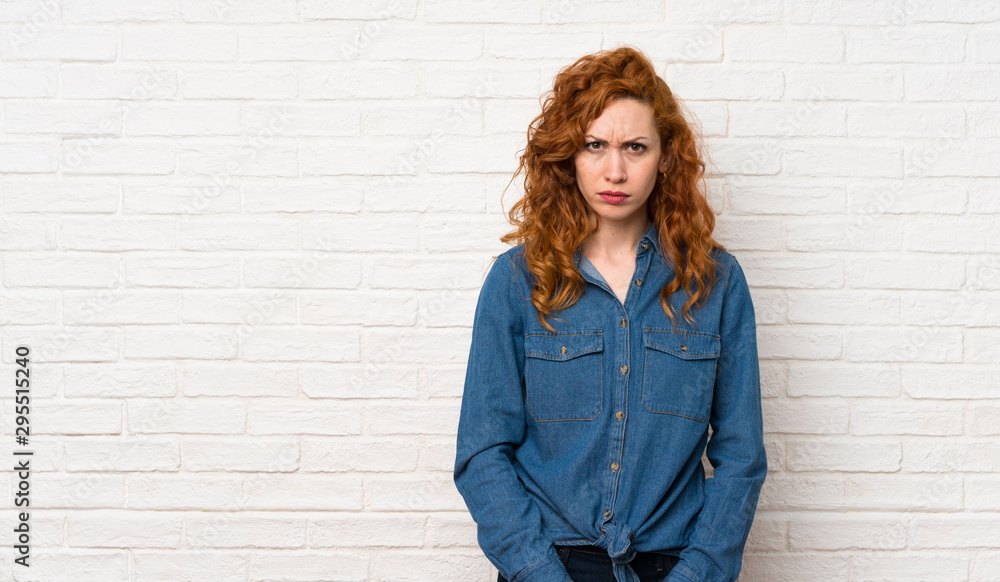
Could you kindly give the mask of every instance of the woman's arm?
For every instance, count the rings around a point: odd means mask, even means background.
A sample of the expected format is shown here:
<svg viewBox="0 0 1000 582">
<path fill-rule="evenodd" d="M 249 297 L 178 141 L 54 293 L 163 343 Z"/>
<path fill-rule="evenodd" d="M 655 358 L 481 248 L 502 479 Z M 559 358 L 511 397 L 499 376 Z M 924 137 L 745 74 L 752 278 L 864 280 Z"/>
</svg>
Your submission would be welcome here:
<svg viewBox="0 0 1000 582">
<path fill-rule="evenodd" d="M 570 579 L 550 540 L 544 535 L 540 511 L 522 486 L 512 465 L 513 449 L 524 440 L 526 422 L 523 393 L 523 367 L 524 357 L 523 334 L 524 307 L 513 262 L 508 255 L 502 255 L 493 265 L 481 289 L 475 315 L 458 432 L 454 481 L 478 527 L 478 541 L 483 551 L 504 577 L 513 582 L 566 582 Z"/>
<path fill-rule="evenodd" d="M 710 421 L 713 433 L 706 450 L 708 458 L 714 468 L 714 476 L 705 482 L 705 501 L 686 549 L 680 554 L 681 560 L 667 578 L 666 582 L 730 582 L 736 580 L 740 570 L 743 550 L 754 516 L 758 498 L 766 473 L 766 456 L 764 448 L 758 359 L 754 310 L 745 276 L 737 260 L 733 257 L 726 278 L 720 327 L 721 343 Z"/>
</svg>

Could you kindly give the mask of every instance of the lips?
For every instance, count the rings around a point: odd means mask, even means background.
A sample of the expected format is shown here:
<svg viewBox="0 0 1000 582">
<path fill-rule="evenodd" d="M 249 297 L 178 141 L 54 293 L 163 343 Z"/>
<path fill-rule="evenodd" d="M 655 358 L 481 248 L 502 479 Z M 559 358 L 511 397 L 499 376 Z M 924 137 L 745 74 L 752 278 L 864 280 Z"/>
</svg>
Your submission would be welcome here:
<svg viewBox="0 0 1000 582">
<path fill-rule="evenodd" d="M 605 192 L 598 193 L 602 200 L 610 204 L 618 204 L 624 201 L 629 197 L 624 192 L 610 191 L 605 191 Z"/>
</svg>

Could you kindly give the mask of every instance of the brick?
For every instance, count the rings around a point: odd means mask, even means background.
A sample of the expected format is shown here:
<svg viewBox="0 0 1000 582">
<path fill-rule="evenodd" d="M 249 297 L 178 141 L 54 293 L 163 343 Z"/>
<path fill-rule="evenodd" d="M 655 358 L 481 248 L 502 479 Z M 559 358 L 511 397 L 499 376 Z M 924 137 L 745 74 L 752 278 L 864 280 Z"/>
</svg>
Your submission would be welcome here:
<svg viewBox="0 0 1000 582">
<path fill-rule="evenodd" d="M 360 511 L 363 507 L 363 495 L 362 478 L 357 475 L 311 475 L 296 474 L 292 475 L 249 475 L 245 482 L 246 496 L 240 509 L 282 510 L 302 510 L 306 511 L 327 510 Z"/>
<path fill-rule="evenodd" d="M 800 4 L 790 5 L 788 16 L 790 22 L 798 24 L 847 25 L 880 26 L 892 25 L 899 26 L 905 22 L 896 22 L 898 5 L 891 0 L 846 0 L 821 0 L 808 4 Z"/>
<path fill-rule="evenodd" d="M 903 515 L 867 514 L 863 513 L 850 515 L 801 514 L 793 516 L 789 522 L 789 543 L 792 550 L 835 550 L 845 549 L 888 550 L 906 548 L 908 519 Z"/>
<path fill-rule="evenodd" d="M 322 140 L 322 147 L 303 147 L 299 153 L 299 169 L 304 176 L 333 176 L 414 174 L 416 167 L 423 167 L 428 151 L 435 152 L 441 149 L 441 140 L 450 143 L 443 135 L 435 134 L 419 138 L 384 138 L 380 140 L 335 138 Z"/>
<path fill-rule="evenodd" d="M 24 292 L 8 290 L 0 297 L 0 325 L 56 325 L 59 320 L 59 294 L 57 290 L 47 291 L 34 289 Z"/>
<path fill-rule="evenodd" d="M 466 330 L 446 329 L 442 330 L 420 329 L 395 330 L 372 328 L 363 333 L 365 361 L 381 361 L 386 356 L 391 354 L 392 361 L 401 363 L 410 362 L 421 362 L 433 359 L 440 363 L 454 363 L 466 360 L 471 334 Z"/>
<path fill-rule="evenodd" d="M 366 405 L 364 413 L 365 434 L 382 435 L 411 434 L 430 435 L 434 434 L 449 435 L 457 433 L 460 402 L 442 402 L 436 401 L 431 403 L 413 402 L 375 402 Z"/>
<path fill-rule="evenodd" d="M 213 292 L 186 292 L 183 296 L 183 320 L 188 323 L 232 323 L 244 325 L 273 324 L 294 324 L 297 320 L 297 303 L 294 295 L 281 291 L 271 292 L 245 292 L 220 294 Z"/>
<path fill-rule="evenodd" d="M 898 289 L 931 289 L 954 290 L 959 289 L 965 281 L 965 269 L 963 264 L 949 258 L 937 258 L 922 256 L 918 258 L 911 258 L 904 254 L 890 257 L 868 258 L 859 258 L 851 260 L 847 267 L 847 275 L 851 288 Z"/>
<path fill-rule="evenodd" d="M 992 30 L 979 30 L 972 32 L 969 36 L 969 51 L 973 61 L 979 63 L 979 62 L 992 63 L 1000 62 L 1000 33 Z"/>
<path fill-rule="evenodd" d="M 57 237 L 58 223 L 48 218 L 23 217 L 15 220 L 0 218 L 0 250 L 51 250 L 57 247 Z"/>
<path fill-rule="evenodd" d="M 132 326 L 124 328 L 124 354 L 127 359 L 139 358 L 146 359 L 175 359 L 179 358 L 212 360 L 235 358 L 237 354 L 237 343 L 236 332 L 232 326 L 212 325 L 187 325 L 183 326 Z"/>
<path fill-rule="evenodd" d="M 341 255 L 314 250 L 293 255 L 282 253 L 244 259 L 243 268 L 244 285 L 249 288 L 315 288 L 322 289 L 339 288 L 354 289 L 360 284 L 362 275 L 361 260 L 348 254 Z"/>
<path fill-rule="evenodd" d="M 1000 21 L 1000 7 L 989 3 L 983 3 L 972 0 L 961 0 L 947 5 L 930 5 L 916 4 L 907 15 L 911 22 L 923 22 L 940 23 L 944 22 L 957 23 L 986 23 Z"/>
<path fill-rule="evenodd" d="M 995 196 L 999 186 L 996 180 L 975 180 L 969 186 L 968 190 L 969 210 L 974 213 L 978 213 L 995 214 L 1000 213 L 1000 196 Z M 1000 136 L 1000 130 L 998 130 L 998 136 Z M 1000 114 L 997 119 L 1000 120 Z"/>
<path fill-rule="evenodd" d="M 238 34 L 236 30 L 230 27 L 212 26 L 181 26 L 171 25 L 145 25 L 135 26 L 129 25 L 121 27 L 122 37 L 122 59 L 128 61 L 162 60 L 167 61 L 208 61 L 231 62 L 237 59 Z"/>
<path fill-rule="evenodd" d="M 971 475 L 965 477 L 964 483 L 965 489 L 965 508 L 974 511 L 1000 511 L 1000 477 L 992 476 Z"/>
<path fill-rule="evenodd" d="M 463 511 L 467 508 L 463 499 L 455 487 L 451 471 L 427 474 L 409 474 L 391 477 L 374 476 L 366 479 L 366 490 L 369 496 L 369 510 L 376 511 L 398 512 L 403 511 Z"/>
<path fill-rule="evenodd" d="M 810 102 L 775 103 L 735 102 L 731 105 L 732 111 L 731 127 L 733 137 L 760 136 L 778 136 L 782 137 L 799 136 L 812 137 L 835 136 L 845 136 L 847 132 L 847 109 L 845 105 L 837 103 Z"/>
<path fill-rule="evenodd" d="M 306 530 L 306 519 L 289 517 L 272 517 L 264 515 L 241 513 L 218 514 L 213 512 L 186 516 L 184 520 L 184 539 L 187 547 L 198 548 L 301 548 L 305 546 Z"/>
<path fill-rule="evenodd" d="M 129 434 L 197 433 L 206 434 L 242 434 L 246 431 L 247 421 L 247 405 L 236 399 L 213 399 L 200 398 L 183 400 L 171 399 L 131 399 L 127 401 L 128 423 Z"/>
<path fill-rule="evenodd" d="M 125 504 L 125 476 L 106 473 L 91 473 L 87 474 L 77 473 L 70 475 L 40 472 L 31 476 L 32 505 L 41 508 L 123 508 Z"/>
<path fill-rule="evenodd" d="M 961 510 L 963 506 L 963 483 L 961 477 L 950 475 L 942 478 L 937 476 L 929 478 L 917 475 L 901 474 L 897 475 L 853 475 L 847 477 L 845 489 L 846 497 L 843 507 L 853 510 L 888 511 L 946 511 Z"/>
<path fill-rule="evenodd" d="M 906 224 L 903 235 L 905 249 L 919 251 L 944 252 L 978 252 L 996 253 L 1000 251 L 1000 225 L 989 217 L 967 216 L 958 216 L 954 217 L 920 217 L 909 219 Z"/>
<path fill-rule="evenodd" d="M 844 212 L 846 196 L 843 187 L 837 185 L 810 187 L 774 182 L 759 185 L 748 184 L 730 193 L 727 209 L 739 214 L 758 215 L 762 214 L 797 215 L 834 214 Z"/>
<path fill-rule="evenodd" d="M 176 223 L 174 219 L 165 217 L 146 218 L 117 217 L 68 217 L 61 220 L 61 242 L 63 248 L 75 250 L 110 251 L 149 250 L 169 250 L 177 247 L 176 230 Z"/>
<path fill-rule="evenodd" d="M 243 495 L 243 477 L 223 474 L 200 474 L 193 476 L 182 474 L 137 474 L 128 475 L 128 494 L 127 507 L 134 509 L 175 510 L 231 510 L 241 507 Z M 191 495 L 194 490 L 197 494 Z"/>
<path fill-rule="evenodd" d="M 133 557 L 132 567 L 135 579 L 146 582 L 176 577 L 192 582 L 240 582 L 246 580 L 249 572 L 250 554 L 231 551 L 218 551 L 185 549 L 171 552 L 160 552 L 141 550 L 131 552 Z"/>
<path fill-rule="evenodd" d="M 656 0 L 645 0 L 598 2 L 570 2 L 566 0 L 546 0 L 546 4 L 543 10 L 543 21 L 548 24 L 587 23 L 598 22 L 621 23 L 644 22 L 662 22 L 664 18 L 664 7 L 663 2 Z"/>
<path fill-rule="evenodd" d="M 807 510 L 841 510 L 845 504 L 845 486 L 843 478 L 828 476 L 807 477 L 795 476 L 768 476 L 761 490 L 758 506 L 758 514 L 771 510 L 778 511 Z"/>
<path fill-rule="evenodd" d="M 642 24 L 617 27 L 606 30 L 603 46 L 608 49 L 623 45 L 630 45 L 643 51 L 648 55 L 655 56 L 654 64 L 666 63 L 721 62 L 723 58 L 723 39 L 722 28 L 707 24 L 699 26 L 671 25 L 666 26 L 659 24 L 652 26 L 644 24 L 650 20 L 637 19 Z M 611 7 L 615 4 L 597 5 L 591 5 Z M 575 5 L 566 1 L 567 7 Z"/>
<path fill-rule="evenodd" d="M 129 214 L 205 214 L 236 213 L 240 205 L 240 188 L 228 175 L 196 178 L 167 178 L 151 181 L 147 178 L 127 177 L 122 182 L 124 213 Z"/>
<path fill-rule="evenodd" d="M 890 185 L 850 184 L 846 187 L 849 212 L 856 214 L 880 215 L 889 214 L 918 214 L 922 213 L 941 214 L 961 214 L 965 208 L 968 197 L 966 190 L 972 190 L 975 186 L 967 186 L 953 179 L 920 181 L 908 180 L 904 196 L 901 182 Z"/>
<path fill-rule="evenodd" d="M 939 30 L 935 28 L 927 28 L 913 25 L 888 29 L 851 28 L 847 38 L 847 50 L 846 61 L 853 63 L 930 63 L 934 64 L 960 62 L 964 59 L 966 35 L 958 30 Z"/>
<path fill-rule="evenodd" d="M 54 179 L 48 178 L 20 178 L 3 181 L 4 213 L 37 212 L 49 212 L 62 214 L 83 213 L 112 213 L 118 210 L 120 187 L 117 180 L 105 178 Z"/>
<path fill-rule="evenodd" d="M 303 582 L 314 580 L 334 580 L 348 582 L 365 582 L 369 580 L 368 576 L 370 556 L 360 555 L 356 550 L 348 552 L 306 550 L 274 550 L 256 549 L 249 555 L 250 565 L 250 579 L 261 580 L 285 580 Z"/>
<path fill-rule="evenodd" d="M 173 173 L 175 168 L 176 148 L 172 143 L 127 139 L 116 140 L 106 139 L 97 140 L 93 139 L 67 139 L 62 142 L 60 165 L 61 171 L 73 174 L 127 174 L 164 175 Z"/>
<path fill-rule="evenodd" d="M 61 15 L 64 21 L 70 23 L 110 23 L 148 21 L 164 21 L 172 19 L 176 10 L 175 3 L 169 0 L 153 0 L 139 5 L 123 0 L 113 0 L 96 5 L 84 0 L 66 0 L 62 5 Z"/>
<path fill-rule="evenodd" d="M 18 174 L 40 174 L 53 173 L 57 170 L 59 162 L 57 145 L 53 143 L 41 142 L 16 142 L 8 141 L 0 144 L 0 172 Z"/>
<path fill-rule="evenodd" d="M 360 215 L 358 216 L 346 216 L 338 219 L 338 228 L 331 229 L 328 220 L 309 220 L 301 223 L 303 249 L 318 249 L 326 252 L 361 251 L 397 251 L 412 250 L 418 247 L 419 226 L 412 218 Z"/>
<path fill-rule="evenodd" d="M 967 409 L 967 418 L 968 434 L 980 436 L 995 435 L 1000 435 L 1000 405 L 987 405 L 976 403 L 970 403 Z"/>
<path fill-rule="evenodd" d="M 207 363 L 185 362 L 179 368 L 179 374 L 183 384 L 184 395 L 189 397 L 202 396 L 237 396 L 241 397 L 270 396 L 292 397 L 299 392 L 299 382 L 296 374 L 285 366 L 276 366 L 235 362 L 224 365 L 218 362 Z"/>
<path fill-rule="evenodd" d="M 880 292 L 811 291 L 788 291 L 788 319 L 789 323 L 836 324 L 857 324 L 862 325 L 899 324 L 900 298 L 895 294 Z"/>
<path fill-rule="evenodd" d="M 1000 325 L 1000 316 L 987 307 L 1000 301 L 1000 291 L 974 291 L 966 289 L 959 293 L 931 291 L 908 293 L 903 296 L 901 305 L 902 309 L 902 319 L 904 323 L 922 325 L 958 325 L 992 327 Z"/>
<path fill-rule="evenodd" d="M 284 136 L 331 136 L 338 137 L 359 135 L 361 127 L 361 111 L 356 107 L 346 107 L 341 104 L 311 103 L 299 105 L 284 103 L 280 106 L 244 105 L 244 133 L 268 137 L 272 132 Z M 404 133 L 403 127 L 397 127 L 397 133 Z M 412 116 L 408 123 L 414 123 Z M 421 112 L 426 113 L 426 105 Z"/>
<path fill-rule="evenodd" d="M 929 404 L 879 404 L 860 404 L 855 407 L 851 415 L 851 433 L 857 435 L 919 435 L 942 436 L 962 434 L 962 408 L 954 405 L 948 406 L 939 403 Z"/>
<path fill-rule="evenodd" d="M 208 255 L 201 253 L 130 253 L 124 257 L 125 271 L 125 280 L 129 286 L 145 287 L 194 288 L 236 288 L 239 283 L 239 260 L 238 256 L 219 253 Z"/>
<path fill-rule="evenodd" d="M 65 440 L 66 464 L 66 472 L 146 471 L 177 471 L 180 467 L 180 453 L 177 443 L 171 439 L 145 438 L 140 441 L 131 439 L 122 441 L 118 438 L 105 438 L 94 437 Z"/>
<path fill-rule="evenodd" d="M 863 472 L 895 472 L 900 469 L 903 451 L 900 443 L 895 441 L 862 439 L 858 438 L 848 439 L 834 439 L 826 438 L 822 440 L 795 440 L 788 443 L 789 468 L 794 471 L 840 471 Z"/>
<path fill-rule="evenodd" d="M 298 228 L 295 222 L 279 218 L 261 217 L 224 217 L 183 217 L 178 224 L 179 240 L 181 249 L 201 251 L 232 250 L 291 250 L 298 247 Z"/>
<path fill-rule="evenodd" d="M 266 178 L 248 180 L 242 184 L 245 213 L 296 213 L 325 212 L 350 214 L 359 212 L 362 208 L 362 194 L 363 182 L 359 180 L 323 178 Z M 395 191 L 396 200 L 402 202 Z M 393 211 L 401 210 L 394 206 Z"/>
<path fill-rule="evenodd" d="M 726 32 L 725 38 L 726 52 L 730 62 L 802 62 L 811 64 L 841 62 L 844 58 L 844 34 L 835 30 L 818 30 L 814 27 L 775 27 L 753 27 L 735 28 Z"/>
<path fill-rule="evenodd" d="M 907 326 L 894 328 L 854 329 L 846 333 L 844 339 L 844 356 L 847 361 L 866 362 L 883 361 L 916 362 L 936 362 L 940 363 L 957 362 L 962 360 L 962 335 L 960 331 L 938 327 L 926 327 Z"/>
<path fill-rule="evenodd" d="M 7 101 L 4 108 L 4 128 L 8 134 L 47 134 L 120 136 L 122 132 L 122 104 L 106 101 L 86 101 L 82 102 L 64 101 Z"/>
<path fill-rule="evenodd" d="M 309 24 L 275 25 L 264 27 L 246 27 L 240 31 L 240 59 L 244 62 L 327 61 L 343 61 L 352 59 L 354 55 L 351 49 L 358 50 L 354 33 L 357 26 L 352 23 L 328 22 L 318 26 Z M 380 33 L 385 24 L 379 21 L 368 25 L 363 29 L 376 28 Z M 369 36 L 375 36 L 377 41 L 378 33 L 370 34 L 362 33 L 367 43 Z"/>
<path fill-rule="evenodd" d="M 800 325 L 795 327 L 779 326 L 760 326 L 757 330 L 759 340 L 758 347 L 759 357 L 766 359 L 778 358 L 797 359 L 838 359 L 842 354 L 843 333 L 839 332 L 826 331 L 821 328 Z"/>
<path fill-rule="evenodd" d="M 55 97 L 59 89 L 59 66 L 48 63 L 42 64 L 5 64 L 0 67 L 0 97 L 9 98 Z"/>
<path fill-rule="evenodd" d="M 768 0 L 752 3 L 733 3 L 722 0 L 711 0 L 694 4 L 677 0 L 668 0 L 668 21 L 672 23 L 682 23 L 716 25 L 725 24 L 777 23 L 782 21 L 783 8 L 782 2 L 775 0 Z"/>
<path fill-rule="evenodd" d="M 986 329 L 971 329 L 966 332 L 967 341 L 965 345 L 966 349 L 966 361 L 972 363 L 982 363 L 995 364 L 1000 358 L 1000 344 L 997 340 L 1000 336 L 1000 330 Z M 979 388 L 983 387 L 980 383 Z"/>
<path fill-rule="evenodd" d="M 300 16 L 305 20 L 383 20 L 389 18 L 396 18 L 410 20 L 415 19 L 417 8 L 417 0 L 374 0 L 362 3 L 342 5 L 333 5 L 323 0 L 299 0 L 298 4 Z M 435 2 L 425 8 L 427 22 L 433 22 L 434 10 L 440 6 L 449 7 L 441 2 Z M 453 6 L 465 6 L 465 4 L 453 2 Z"/>
<path fill-rule="evenodd" d="M 75 582 L 125 582 L 129 581 L 128 568 L 128 552 L 111 550 L 81 550 L 62 548 L 47 548 L 41 549 L 31 548 L 30 573 L 24 574 L 18 573 L 16 580 L 24 582 L 31 582 L 58 579 L 70 571 Z"/>
<path fill-rule="evenodd" d="M 780 70 L 740 65 L 718 64 L 686 64 L 682 63 L 669 65 L 665 80 L 678 97 L 688 100 L 778 100 L 784 92 L 784 77 Z"/>
<path fill-rule="evenodd" d="M 304 366 L 301 370 L 303 392 L 311 398 L 415 398 L 419 393 L 417 366 L 396 364 L 389 353 L 382 353 L 380 358 L 370 359 L 364 364 L 337 364 L 316 368 Z M 336 381 L 331 381 L 330 371 L 335 371 Z"/>
<path fill-rule="evenodd" d="M 183 528 L 183 517 L 178 513 L 152 512 L 138 512 L 126 510 L 97 510 L 88 512 L 71 511 L 67 520 L 68 540 L 70 546 L 85 547 L 160 548 L 180 548 Z"/>
<path fill-rule="evenodd" d="M 371 325 L 412 326 L 416 323 L 418 310 L 417 299 L 412 292 L 375 291 L 368 292 L 348 291 L 337 291 L 321 293 L 305 292 L 300 295 L 302 318 L 303 322 L 313 325 Z"/>
<path fill-rule="evenodd" d="M 505 67 L 500 60 L 487 71 L 458 63 L 438 61 L 422 64 L 421 75 L 424 80 L 424 91 L 430 97 L 490 99 L 509 98 L 520 98 L 537 100 L 542 88 L 539 72 L 533 68 L 515 67 Z M 416 85 L 414 74 L 412 86 L 409 77 L 405 77 L 407 90 Z"/>
<path fill-rule="evenodd" d="M 765 425 L 770 434 L 847 434 L 850 414 L 848 406 L 842 401 L 830 401 L 830 399 L 809 399 L 801 398 L 790 401 L 777 401 L 767 400 L 762 403 Z"/>
<path fill-rule="evenodd" d="M 836 257 L 825 257 L 815 252 L 808 260 L 799 257 L 777 254 L 757 254 L 740 258 L 740 263 L 746 272 L 749 283 L 754 287 L 811 288 L 842 288 L 844 283 L 844 260 Z"/>
<path fill-rule="evenodd" d="M 190 100 L 182 103 L 174 102 L 138 102 L 130 103 L 125 120 L 125 126 L 129 136 L 191 136 L 214 135 L 237 135 L 241 133 L 240 116 L 240 107 L 238 103 Z"/>
<path fill-rule="evenodd" d="M 73 400 L 36 400 L 32 409 L 31 430 L 33 434 L 81 435 L 122 434 L 122 403 L 118 401 L 73 399 Z M 9 426 L 10 431 L 14 426 Z"/>
<path fill-rule="evenodd" d="M 883 220 L 878 228 L 856 229 L 854 219 L 849 217 L 837 218 L 820 218 L 792 217 L 786 221 L 786 245 L 789 250 L 798 251 L 825 251 L 832 250 L 855 251 L 887 251 L 900 250 L 903 245 L 905 224 L 899 221 Z"/>
<path fill-rule="evenodd" d="M 114 27 L 87 27 L 69 26 L 51 30 L 36 30 L 30 36 L 18 31 L 4 30 L 0 36 L 4 60 L 9 61 L 32 60 L 109 62 L 117 59 L 118 45 Z"/>
<path fill-rule="evenodd" d="M 310 548 L 335 547 L 339 548 L 352 547 L 419 547 L 423 545 L 425 516 L 421 514 L 368 514 L 361 513 L 350 515 L 332 515 L 328 517 L 309 520 L 309 544 Z"/>
<path fill-rule="evenodd" d="M 979 515 L 956 514 L 952 515 L 917 516 L 913 518 L 910 530 L 910 547 L 915 549 L 930 548 L 949 548 L 967 550 L 971 548 L 979 548 L 994 549 L 1000 542 L 1000 522 L 995 515 Z"/>
<path fill-rule="evenodd" d="M 110 329 L 93 326 L 16 327 L 8 326 L 3 331 L 3 345 L 25 345 L 32 346 L 35 363 L 48 362 L 109 362 L 118 361 L 120 355 L 121 333 L 117 328 Z M 7 358 L 13 359 L 13 352 Z"/>
<path fill-rule="evenodd" d="M 302 97 L 306 99 L 376 99 L 380 98 L 401 99 L 416 96 L 419 78 L 417 71 L 412 65 L 388 63 L 351 63 L 338 66 L 318 65 L 306 65 L 302 67 Z"/>
<path fill-rule="evenodd" d="M 324 435 L 359 435 L 362 430 L 362 415 L 360 406 L 350 406 L 334 401 L 290 401 L 283 399 L 257 399 L 249 405 L 247 434 L 254 435 L 295 434 Z"/>
<path fill-rule="evenodd" d="M 241 342 L 240 352 L 241 358 L 248 361 L 296 361 L 337 362 L 358 361 L 360 357 L 360 340 L 358 331 L 333 328 L 309 329 L 286 326 L 259 326 L 248 330 L 242 327 L 237 332 Z"/>
<path fill-rule="evenodd" d="M 466 99 L 438 100 L 409 104 L 388 104 L 380 103 L 364 108 L 361 112 L 361 125 L 366 135 L 403 136 L 423 136 L 436 132 L 442 132 L 448 135 L 481 135 L 484 130 L 484 117 L 490 116 L 490 124 L 485 126 L 487 132 L 502 132 L 514 127 L 526 127 L 537 113 L 538 105 L 528 100 L 477 100 Z M 356 122 L 345 128 L 357 127 Z"/>
<path fill-rule="evenodd" d="M 112 365 L 79 363 L 64 367 L 65 388 L 64 393 L 67 398 L 105 397 L 110 398 L 137 397 L 168 397 L 177 394 L 177 382 L 174 364 L 135 364 L 117 363 Z"/>
<path fill-rule="evenodd" d="M 291 145 L 286 145 L 269 134 L 244 137 L 241 142 L 188 144 L 181 147 L 177 155 L 177 167 L 180 172 L 189 175 L 204 175 L 222 176 L 224 181 L 238 176 L 287 177 L 297 175 L 298 149 Z"/>
<path fill-rule="evenodd" d="M 996 380 L 999 369 L 994 366 L 945 366 L 915 365 L 902 368 L 902 385 L 907 395 L 913 398 L 952 399 L 956 400 L 1000 398 L 1000 390 L 997 389 Z M 984 359 L 990 364 L 996 364 L 996 359 Z"/>
<path fill-rule="evenodd" d="M 475 521 L 465 512 L 460 513 L 435 513 L 427 518 L 425 545 L 432 547 L 460 547 L 473 548 L 477 547 L 477 527 Z"/>
<path fill-rule="evenodd" d="M 297 17 L 295 0 L 223 0 L 219 2 L 206 3 L 199 0 L 180 0 L 180 11 L 182 19 L 186 22 L 266 23 L 296 22 Z"/>
<path fill-rule="evenodd" d="M 462 580 L 490 580 L 495 576 L 496 570 L 480 551 L 471 551 L 460 553 L 427 554 L 418 550 L 407 551 L 380 552 L 378 560 L 373 560 L 370 581 L 375 582 L 388 582 L 398 579 L 399 573 L 411 568 L 409 578 L 415 582 L 432 582 L 437 579 Z"/>
<path fill-rule="evenodd" d="M 302 470 L 308 472 L 350 473 L 365 472 L 411 472 L 416 469 L 420 447 L 409 438 L 401 440 L 385 439 L 376 440 L 334 437 L 307 437 L 302 440 Z M 357 502 L 360 507 L 360 488 Z"/>
<path fill-rule="evenodd" d="M 158 63 L 143 65 L 125 65 L 115 64 L 64 64 L 60 71 L 60 96 L 65 99 L 120 99 L 129 101 L 151 99 L 171 99 L 176 95 L 178 86 L 177 72 Z"/>
<path fill-rule="evenodd" d="M 924 67 L 919 75 L 906 75 L 905 80 L 905 93 L 908 101 L 954 102 L 977 101 L 991 101 L 1000 80 L 1000 72 L 993 67 L 960 66 Z"/>
<path fill-rule="evenodd" d="M 914 439 L 903 442 L 903 470 L 909 472 L 954 472 L 959 471 L 974 472 L 1000 472 L 1000 445 L 993 440 L 983 439 L 958 441 L 954 439 Z"/>
<path fill-rule="evenodd" d="M 780 144 L 775 141 L 745 140 L 707 140 L 709 151 L 711 151 L 711 163 L 716 166 L 721 174 L 732 174 L 744 176 L 763 176 L 780 174 L 782 153 L 780 149 Z"/>
<path fill-rule="evenodd" d="M 487 29 L 482 40 L 485 56 L 503 59 L 530 59 L 537 58 L 541 55 L 551 59 L 574 60 L 582 54 L 598 51 L 602 48 L 602 34 L 595 30 L 567 30 L 557 37 L 545 32 L 528 30 L 523 27 L 493 27 Z M 479 55 L 473 55 L 469 58 L 474 58 Z"/>
<path fill-rule="evenodd" d="M 181 443 L 184 469 L 188 471 L 263 472 L 288 472 L 296 470 L 299 465 L 299 445 L 295 439 L 254 439 L 250 443 L 244 438 L 231 438 L 219 437 L 215 439 L 187 439 Z"/>
<path fill-rule="evenodd" d="M 183 96 L 187 99 L 255 99 L 268 100 L 293 98 L 297 96 L 298 76 L 296 71 L 283 66 L 279 67 L 271 65 L 245 65 L 234 67 L 230 65 L 224 69 L 204 66 L 186 68 L 181 75 L 183 80 Z"/>
</svg>

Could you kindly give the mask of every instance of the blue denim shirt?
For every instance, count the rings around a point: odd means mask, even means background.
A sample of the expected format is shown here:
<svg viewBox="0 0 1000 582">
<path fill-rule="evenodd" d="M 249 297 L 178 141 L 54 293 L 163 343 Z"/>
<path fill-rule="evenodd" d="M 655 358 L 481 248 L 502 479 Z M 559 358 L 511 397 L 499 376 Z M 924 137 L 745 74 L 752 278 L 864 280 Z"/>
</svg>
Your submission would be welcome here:
<svg viewBox="0 0 1000 582">
<path fill-rule="evenodd" d="M 629 563 L 637 551 L 673 553 L 681 558 L 666 580 L 670 582 L 719 582 L 736 580 L 766 470 L 754 311 L 745 276 L 735 257 L 719 248 L 712 252 L 719 263 L 717 280 L 705 305 L 693 309 L 694 327 L 678 316 L 688 293 L 682 290 L 670 296 L 678 326 L 675 332 L 659 301 L 659 290 L 673 278 L 673 271 L 662 257 L 655 225 L 646 232 L 636 248 L 636 270 L 623 304 L 578 249 L 574 258 L 587 284 L 577 303 L 546 318 L 558 330 L 553 334 L 542 326 L 530 298 L 532 280 L 519 245 L 500 255 L 487 274 L 476 309 L 458 432 L 454 480 L 478 526 L 479 547 L 510 582 L 565 582 L 571 579 L 552 545 L 597 545 L 609 551 L 617 582 L 639 582 Z M 715 475 L 707 480 L 701 461 L 705 446 Z"/>
</svg>

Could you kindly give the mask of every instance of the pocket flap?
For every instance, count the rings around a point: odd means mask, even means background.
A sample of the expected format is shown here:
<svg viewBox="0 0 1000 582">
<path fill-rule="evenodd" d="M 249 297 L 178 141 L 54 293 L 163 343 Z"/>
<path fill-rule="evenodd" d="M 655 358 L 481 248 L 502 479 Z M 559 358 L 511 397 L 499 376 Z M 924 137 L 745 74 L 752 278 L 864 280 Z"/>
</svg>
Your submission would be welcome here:
<svg viewBox="0 0 1000 582">
<path fill-rule="evenodd" d="M 549 335 L 529 335 L 525 337 L 525 356 L 558 361 L 567 360 L 590 353 L 603 351 L 602 332 L 580 332 L 567 334 Z"/>
<path fill-rule="evenodd" d="M 721 350 L 721 342 L 719 338 L 710 335 L 676 332 L 668 330 L 655 330 L 645 329 L 644 333 L 645 347 L 664 352 L 685 359 L 701 359 L 718 358 Z"/>
</svg>

